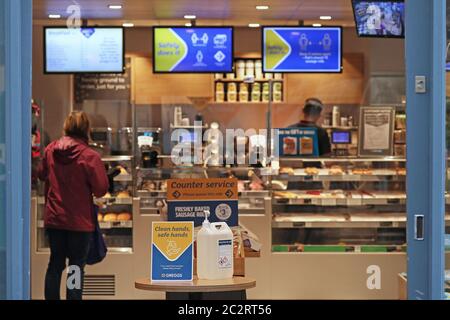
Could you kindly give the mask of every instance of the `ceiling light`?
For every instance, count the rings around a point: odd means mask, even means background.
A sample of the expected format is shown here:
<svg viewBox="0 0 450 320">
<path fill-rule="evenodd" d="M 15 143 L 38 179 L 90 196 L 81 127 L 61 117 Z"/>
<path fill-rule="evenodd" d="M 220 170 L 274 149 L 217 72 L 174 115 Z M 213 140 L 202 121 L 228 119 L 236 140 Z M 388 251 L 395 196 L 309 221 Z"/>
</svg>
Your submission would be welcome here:
<svg viewBox="0 0 450 320">
<path fill-rule="evenodd" d="M 320 20 L 332 20 L 332 17 L 330 16 L 320 16 L 320 18 L 319 16 Z"/>
<path fill-rule="evenodd" d="M 256 8 L 258 10 L 268 10 L 269 8 L 269 6 L 267 5 L 257 5 Z"/>
<path fill-rule="evenodd" d="M 185 15 L 184 18 L 187 19 L 192 20 L 196 19 L 196 16 L 194 15 Z"/>
<path fill-rule="evenodd" d="M 185 26 L 188 27 L 192 27 L 192 23 L 185 23 Z"/>
<path fill-rule="evenodd" d="M 134 27 L 134 23 L 123 23 L 122 26 L 125 27 Z"/>
<path fill-rule="evenodd" d="M 49 17 L 51 19 L 60 19 L 61 17 L 61 15 L 57 14 L 49 14 L 48 18 Z"/>
<path fill-rule="evenodd" d="M 256 28 L 260 27 L 260 24 L 258 23 L 251 23 L 247 26 L 251 28 Z"/>
<path fill-rule="evenodd" d="M 108 8 L 112 10 L 118 10 L 122 9 L 122 5 L 109 5 Z"/>
<path fill-rule="evenodd" d="M 322 27 L 322 25 L 318 23 L 315 23 L 311 25 L 314 27 Z"/>
</svg>

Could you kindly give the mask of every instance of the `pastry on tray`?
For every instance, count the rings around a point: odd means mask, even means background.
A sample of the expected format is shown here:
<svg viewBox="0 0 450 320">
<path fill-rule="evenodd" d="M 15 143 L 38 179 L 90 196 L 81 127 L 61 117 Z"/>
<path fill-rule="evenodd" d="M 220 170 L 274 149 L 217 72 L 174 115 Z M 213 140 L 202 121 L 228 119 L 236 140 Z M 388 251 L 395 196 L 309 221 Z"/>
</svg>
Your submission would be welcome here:
<svg viewBox="0 0 450 320">
<path fill-rule="evenodd" d="M 119 198 L 129 198 L 130 196 L 129 192 L 127 191 L 120 191 L 117 195 L 116 197 Z"/>
<path fill-rule="evenodd" d="M 306 168 L 305 169 L 305 173 L 308 175 L 316 175 L 320 172 L 319 171 L 317 168 L 313 167 L 308 167 Z"/>
<path fill-rule="evenodd" d="M 406 168 L 397 168 L 396 171 L 397 175 L 406 175 Z"/>
<path fill-rule="evenodd" d="M 103 215 L 99 213 L 98 216 L 98 221 L 101 222 L 103 221 Z"/>
<path fill-rule="evenodd" d="M 284 192 L 277 191 L 275 192 L 274 193 L 275 197 L 289 199 L 294 199 L 298 198 L 297 194 L 288 191 Z"/>
<path fill-rule="evenodd" d="M 284 168 L 280 168 L 279 172 L 280 174 L 284 174 L 293 175 L 294 173 L 294 169 L 290 167 L 282 167 Z"/>
<path fill-rule="evenodd" d="M 117 214 L 113 213 L 106 213 L 103 218 L 103 221 L 106 222 L 116 222 L 117 220 Z"/>
<path fill-rule="evenodd" d="M 110 193 L 108 192 L 102 197 L 107 199 L 112 197 Z"/>
<path fill-rule="evenodd" d="M 121 213 L 117 215 L 117 221 L 131 221 L 132 219 L 132 217 L 130 213 L 123 212 L 125 213 Z"/>
<path fill-rule="evenodd" d="M 344 173 L 342 168 L 340 166 L 334 165 L 329 168 L 329 174 L 332 175 L 342 175 Z"/>
<path fill-rule="evenodd" d="M 152 181 L 145 181 L 142 186 L 142 189 L 147 191 L 152 192 L 156 190 L 156 184 Z"/>
<path fill-rule="evenodd" d="M 357 175 L 372 175 L 373 173 L 372 169 L 368 168 L 356 168 L 352 169 L 352 174 Z"/>
</svg>

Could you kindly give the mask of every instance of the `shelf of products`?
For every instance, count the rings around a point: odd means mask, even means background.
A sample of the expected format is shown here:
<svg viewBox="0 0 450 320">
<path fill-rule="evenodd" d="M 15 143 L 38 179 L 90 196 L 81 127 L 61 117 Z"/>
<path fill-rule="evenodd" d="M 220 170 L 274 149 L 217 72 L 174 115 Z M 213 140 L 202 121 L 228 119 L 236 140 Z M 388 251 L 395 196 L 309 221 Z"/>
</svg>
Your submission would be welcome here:
<svg viewBox="0 0 450 320">
<path fill-rule="evenodd" d="M 270 83 L 272 83 L 272 101 L 276 103 L 281 103 L 285 101 L 285 85 L 283 73 L 262 73 L 262 63 L 261 59 L 235 59 L 234 66 L 235 73 L 225 74 L 216 74 L 214 84 L 214 98 L 215 103 L 267 103 L 270 99 Z M 253 77 L 251 81 L 243 78 Z"/>
</svg>

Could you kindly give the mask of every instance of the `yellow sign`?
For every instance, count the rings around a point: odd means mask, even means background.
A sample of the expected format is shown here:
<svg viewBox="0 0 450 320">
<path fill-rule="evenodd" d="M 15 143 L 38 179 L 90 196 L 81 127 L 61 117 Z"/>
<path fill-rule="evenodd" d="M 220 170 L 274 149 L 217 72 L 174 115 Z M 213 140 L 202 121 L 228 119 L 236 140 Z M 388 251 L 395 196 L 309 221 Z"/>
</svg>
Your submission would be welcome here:
<svg viewBox="0 0 450 320">
<path fill-rule="evenodd" d="M 152 222 L 152 260 L 151 279 L 154 281 L 188 281 L 192 280 L 193 266 L 193 231 L 194 227 L 193 222 Z"/>
<path fill-rule="evenodd" d="M 174 200 L 178 201 L 203 200 L 238 200 L 238 188 L 237 190 L 238 180 L 234 178 L 213 178 L 209 179 L 168 179 L 167 197 L 169 201 Z"/>
</svg>

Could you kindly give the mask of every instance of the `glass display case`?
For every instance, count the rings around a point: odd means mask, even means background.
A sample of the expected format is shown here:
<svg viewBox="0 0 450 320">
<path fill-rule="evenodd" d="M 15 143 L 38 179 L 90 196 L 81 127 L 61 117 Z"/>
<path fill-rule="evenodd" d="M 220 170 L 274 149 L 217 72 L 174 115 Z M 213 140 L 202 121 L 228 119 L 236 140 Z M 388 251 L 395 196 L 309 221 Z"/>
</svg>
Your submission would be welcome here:
<svg viewBox="0 0 450 320">
<path fill-rule="evenodd" d="M 406 194 L 405 189 L 406 177 L 405 158 L 387 157 L 389 158 L 375 158 L 281 159 L 279 174 L 273 177 L 272 185 L 273 195 L 273 226 L 272 232 L 273 252 L 397 252 L 406 250 Z"/>
<path fill-rule="evenodd" d="M 223 178 L 234 177 L 238 179 L 239 204 L 239 214 L 264 214 L 267 210 L 265 199 L 271 196 L 268 189 L 269 179 L 265 176 L 261 174 L 261 169 L 249 167 L 201 167 L 193 166 L 189 167 L 175 166 L 169 163 L 168 157 L 162 166 L 155 168 L 137 168 L 136 193 L 140 201 L 140 214 L 160 214 L 166 205 L 167 180 L 179 178 Z"/>
</svg>

